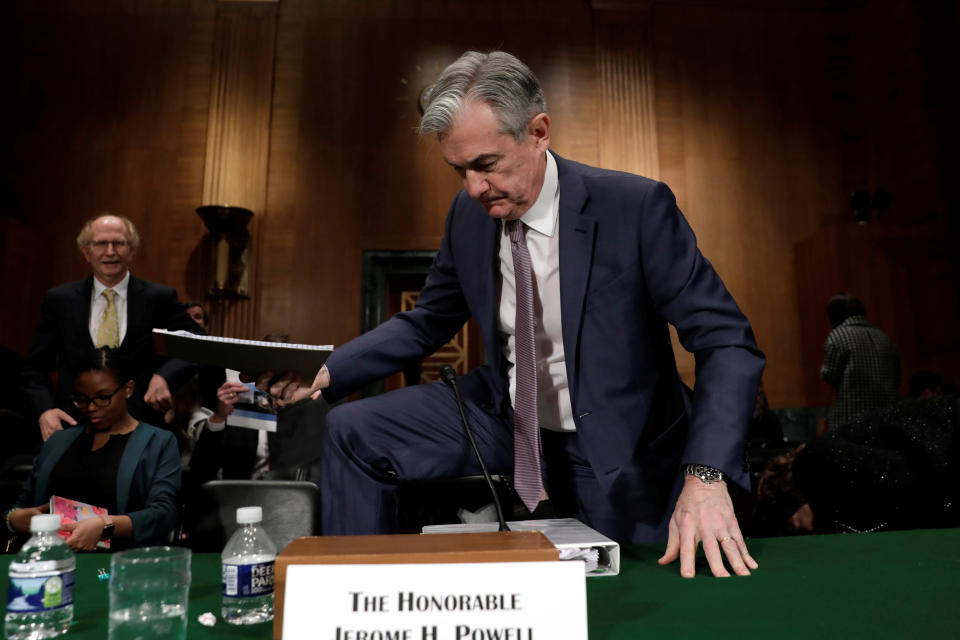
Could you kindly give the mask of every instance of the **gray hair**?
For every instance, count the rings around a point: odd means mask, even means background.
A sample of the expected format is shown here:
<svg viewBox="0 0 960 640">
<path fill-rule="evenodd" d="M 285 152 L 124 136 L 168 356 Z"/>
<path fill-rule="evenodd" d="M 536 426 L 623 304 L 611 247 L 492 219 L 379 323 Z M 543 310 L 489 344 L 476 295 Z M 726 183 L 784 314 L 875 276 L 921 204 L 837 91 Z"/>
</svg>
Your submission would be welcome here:
<svg viewBox="0 0 960 640">
<path fill-rule="evenodd" d="M 138 249 L 140 241 L 140 237 L 136 228 L 132 221 L 125 217 L 106 212 L 102 213 L 86 221 L 80 231 L 76 239 L 78 248 L 82 249 L 91 242 L 92 236 L 92 224 L 98 220 L 105 217 L 113 217 L 118 219 L 125 225 L 125 236 L 132 252 L 134 252 Z"/>
<path fill-rule="evenodd" d="M 442 135 L 450 130 L 454 120 L 465 104 L 471 101 L 478 101 L 490 105 L 499 120 L 501 133 L 511 135 L 519 143 L 525 138 L 527 125 L 534 116 L 547 111 L 542 89 L 537 78 L 525 64 L 509 53 L 498 51 L 485 54 L 469 50 L 444 70 L 435 84 L 430 101 L 421 120 L 420 134 L 432 133 Z"/>
</svg>

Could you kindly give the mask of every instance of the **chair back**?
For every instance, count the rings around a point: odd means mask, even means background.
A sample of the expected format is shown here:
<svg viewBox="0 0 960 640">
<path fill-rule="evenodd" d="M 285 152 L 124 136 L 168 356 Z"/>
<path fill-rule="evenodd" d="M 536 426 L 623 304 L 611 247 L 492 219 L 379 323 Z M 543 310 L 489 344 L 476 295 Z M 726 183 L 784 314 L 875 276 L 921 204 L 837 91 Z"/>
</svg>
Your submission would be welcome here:
<svg viewBox="0 0 960 640">
<path fill-rule="evenodd" d="M 318 535 L 320 531 L 320 491 L 315 483 L 302 481 L 267 480 L 213 480 L 201 485 L 200 495 L 192 506 L 188 505 L 186 529 L 187 545 L 197 552 L 221 552 L 229 538 L 238 527 L 236 520 L 236 508 L 248 506 L 260 506 L 263 511 L 262 526 L 280 552 L 296 537 Z"/>
</svg>

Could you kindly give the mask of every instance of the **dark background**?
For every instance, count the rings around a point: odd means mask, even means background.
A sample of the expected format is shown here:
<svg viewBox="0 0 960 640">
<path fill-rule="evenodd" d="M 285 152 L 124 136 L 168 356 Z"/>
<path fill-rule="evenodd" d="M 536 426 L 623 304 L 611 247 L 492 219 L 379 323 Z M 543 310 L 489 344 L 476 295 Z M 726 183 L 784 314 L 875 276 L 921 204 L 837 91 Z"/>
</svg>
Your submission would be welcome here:
<svg viewBox="0 0 960 640">
<path fill-rule="evenodd" d="M 362 251 L 437 249 L 449 201 L 460 185 L 429 139 L 418 140 L 416 97 L 462 50 L 503 48 L 531 65 L 544 84 L 553 126 L 553 148 L 567 158 L 661 178 L 674 189 L 700 243 L 751 321 L 769 362 L 764 381 L 772 406 L 826 405 L 830 398 L 817 376 L 821 345 L 829 329 L 823 304 L 838 289 L 852 289 L 864 298 L 872 321 L 891 335 L 903 351 L 904 378 L 921 366 L 960 379 L 960 315 L 957 299 L 956 101 L 958 4 L 938 2 L 582 1 L 284 0 L 277 2 L 217 2 L 213 0 L 12 0 L 0 5 L 0 68 L 6 89 L 0 153 L 0 342 L 23 355 L 27 351 L 44 289 L 89 274 L 73 240 L 83 220 L 104 210 L 126 215 L 140 227 L 144 243 L 132 269 L 139 276 L 176 286 L 183 300 L 204 296 L 201 204 L 239 204 L 254 209 L 249 301 L 213 305 L 214 332 L 252 339 L 279 329 L 299 342 L 340 344 L 359 333 L 360 321 Z M 884 187 L 894 198 L 881 223 L 851 228 L 850 192 Z M 680 371 L 692 381 L 693 359 L 683 354 Z"/>
</svg>

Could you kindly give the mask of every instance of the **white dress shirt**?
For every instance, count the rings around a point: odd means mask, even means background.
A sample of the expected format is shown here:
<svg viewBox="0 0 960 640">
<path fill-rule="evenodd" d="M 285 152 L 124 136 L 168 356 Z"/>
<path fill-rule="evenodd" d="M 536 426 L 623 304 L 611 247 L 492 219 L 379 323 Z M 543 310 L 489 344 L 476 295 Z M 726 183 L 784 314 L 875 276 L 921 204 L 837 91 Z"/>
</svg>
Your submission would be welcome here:
<svg viewBox="0 0 960 640">
<path fill-rule="evenodd" d="M 129 269 L 121 281 L 113 287 L 106 287 L 94 276 L 90 310 L 89 329 L 93 344 L 97 345 L 98 332 L 102 317 L 107 305 L 106 297 L 101 294 L 108 288 L 115 290 L 116 296 L 115 301 L 117 310 L 119 337 L 119 344 L 123 342 L 127 328 L 127 311 L 128 289 L 130 274 Z"/>
<path fill-rule="evenodd" d="M 561 326 L 558 224 L 559 198 L 558 172 L 556 162 L 551 153 L 547 152 L 547 162 L 542 190 L 533 205 L 520 219 L 527 226 L 526 241 L 536 282 L 534 293 L 535 327 L 535 344 L 537 360 L 538 411 L 540 427 L 557 431 L 576 431 L 569 395 Z M 511 402 L 515 401 L 516 384 L 515 367 L 515 330 L 516 298 L 515 279 L 509 232 L 505 223 L 501 234 L 499 254 L 501 279 L 500 284 L 499 325 L 504 356 L 509 362 L 509 387 Z"/>
</svg>

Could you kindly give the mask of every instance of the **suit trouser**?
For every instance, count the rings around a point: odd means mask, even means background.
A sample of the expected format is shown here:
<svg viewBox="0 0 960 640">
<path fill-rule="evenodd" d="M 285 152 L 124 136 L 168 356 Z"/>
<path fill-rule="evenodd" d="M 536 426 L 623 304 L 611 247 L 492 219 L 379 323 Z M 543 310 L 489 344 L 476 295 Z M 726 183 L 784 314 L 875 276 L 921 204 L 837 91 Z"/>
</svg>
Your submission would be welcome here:
<svg viewBox="0 0 960 640">
<path fill-rule="evenodd" d="M 452 390 L 440 382 L 407 387 L 366 399 L 337 406 L 328 413 L 323 436 L 321 475 L 322 510 L 322 530 L 325 535 L 392 533 L 396 528 L 396 490 L 399 480 L 430 480 L 481 474 L 479 466 L 464 433 Z M 511 473 L 513 465 L 513 447 L 512 424 L 465 401 L 465 410 L 480 452 L 491 473 Z"/>
<path fill-rule="evenodd" d="M 463 430 L 452 391 L 439 382 L 408 387 L 356 402 L 342 404 L 329 411 L 324 431 L 321 480 L 322 506 L 322 530 L 324 535 L 345 535 L 391 533 L 397 529 L 396 491 L 399 481 L 446 479 L 482 473 Z M 557 517 L 575 517 L 619 542 L 650 542 L 666 540 L 666 518 L 643 524 L 624 506 L 613 503 L 599 485 L 581 446 L 578 434 L 541 430 L 545 486 Z M 465 410 L 480 452 L 491 473 L 510 474 L 513 468 L 513 430 L 511 417 L 498 417 L 465 400 Z M 671 508 L 679 489 L 679 481 L 672 491 Z"/>
</svg>

